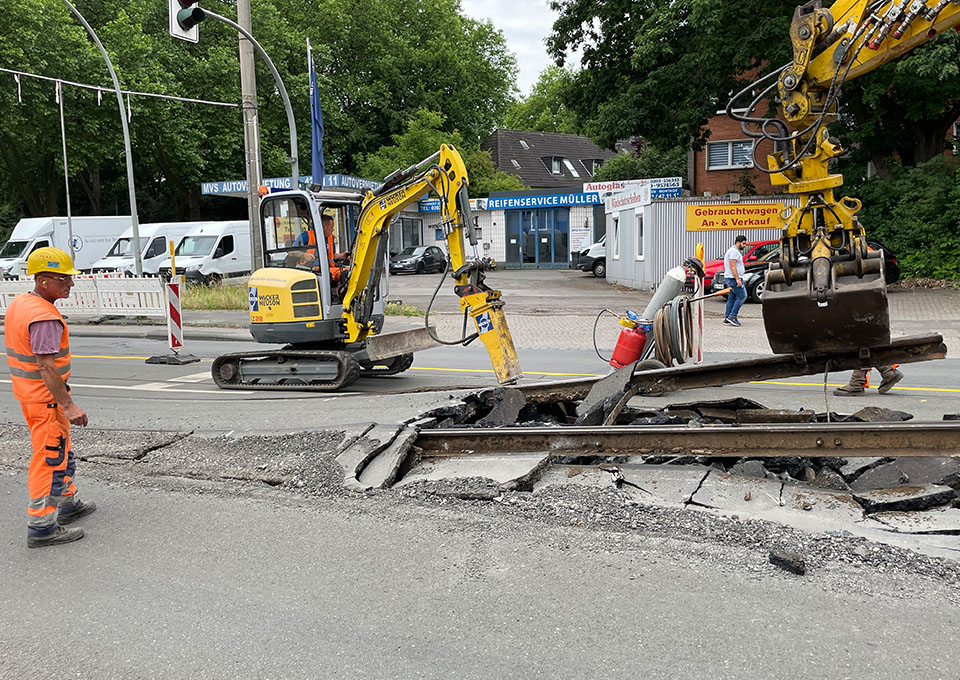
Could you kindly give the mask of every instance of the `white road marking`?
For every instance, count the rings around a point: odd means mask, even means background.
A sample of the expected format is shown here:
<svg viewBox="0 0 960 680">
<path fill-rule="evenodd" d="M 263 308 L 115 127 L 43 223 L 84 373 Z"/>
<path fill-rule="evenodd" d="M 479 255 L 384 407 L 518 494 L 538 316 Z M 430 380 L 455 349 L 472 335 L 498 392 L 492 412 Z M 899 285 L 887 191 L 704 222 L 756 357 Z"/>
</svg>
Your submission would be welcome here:
<svg viewBox="0 0 960 680">
<path fill-rule="evenodd" d="M 246 395 L 255 394 L 251 391 L 233 390 L 226 391 L 220 390 L 186 389 L 173 387 L 168 383 L 149 383 L 138 385 L 122 386 L 116 385 L 75 383 L 71 381 L 69 386 L 97 389 L 142 391 L 155 392 L 170 392 L 192 394 L 209 394 L 226 395 L 231 393 L 238 395 Z M 11 383 L 11 380 L 0 380 L 0 383 Z"/>
<path fill-rule="evenodd" d="M 198 383 L 206 381 L 212 381 L 212 377 L 209 371 L 202 372 L 168 379 L 169 382 Z"/>
</svg>

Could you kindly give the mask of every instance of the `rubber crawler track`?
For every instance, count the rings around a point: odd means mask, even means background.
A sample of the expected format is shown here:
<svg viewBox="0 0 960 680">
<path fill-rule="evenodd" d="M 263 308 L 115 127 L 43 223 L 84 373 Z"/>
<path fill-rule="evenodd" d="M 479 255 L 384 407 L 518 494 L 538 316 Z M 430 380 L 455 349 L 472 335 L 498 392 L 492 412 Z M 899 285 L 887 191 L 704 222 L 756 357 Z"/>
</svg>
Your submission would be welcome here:
<svg viewBox="0 0 960 680">
<path fill-rule="evenodd" d="M 270 352 L 256 352 L 234 353 L 223 355 L 214 360 L 211 369 L 212 378 L 217 386 L 222 389 L 289 391 L 310 391 L 327 392 L 340 390 L 353 384 L 360 377 L 360 365 L 350 353 L 337 351 L 303 350 L 278 350 Z M 330 381 L 296 382 L 289 384 L 236 381 L 231 383 L 223 379 L 221 369 L 230 362 L 241 364 L 245 362 L 272 361 L 277 365 L 289 364 L 290 368 L 295 368 L 298 360 L 302 362 L 308 360 L 312 363 L 336 363 L 338 367 L 337 379 Z M 297 376 L 292 370 L 289 379 L 297 380 Z M 282 357 L 283 363 L 278 362 Z"/>
</svg>

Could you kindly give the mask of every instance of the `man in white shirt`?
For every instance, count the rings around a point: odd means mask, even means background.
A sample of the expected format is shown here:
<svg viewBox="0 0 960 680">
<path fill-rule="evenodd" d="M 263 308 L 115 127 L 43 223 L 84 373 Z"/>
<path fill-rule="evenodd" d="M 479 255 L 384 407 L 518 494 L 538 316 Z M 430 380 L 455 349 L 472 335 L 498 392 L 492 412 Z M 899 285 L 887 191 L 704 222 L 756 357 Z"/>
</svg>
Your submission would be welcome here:
<svg viewBox="0 0 960 680">
<path fill-rule="evenodd" d="M 744 272 L 743 251 L 746 247 L 747 237 L 741 234 L 736 237 L 734 245 L 730 247 L 723 257 L 725 285 L 732 289 L 727 300 L 724 324 L 739 327 L 740 323 L 737 316 L 739 311 L 747 296 L 743 281 Z"/>
</svg>

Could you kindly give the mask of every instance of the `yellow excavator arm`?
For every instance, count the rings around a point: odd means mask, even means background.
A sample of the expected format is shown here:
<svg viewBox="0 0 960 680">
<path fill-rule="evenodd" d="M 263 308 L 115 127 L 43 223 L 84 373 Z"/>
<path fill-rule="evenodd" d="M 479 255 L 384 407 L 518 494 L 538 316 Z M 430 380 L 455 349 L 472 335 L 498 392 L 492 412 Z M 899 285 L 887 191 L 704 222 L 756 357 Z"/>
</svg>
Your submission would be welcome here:
<svg viewBox="0 0 960 680">
<path fill-rule="evenodd" d="M 769 174 L 772 184 L 798 197 L 800 209 L 788 208 L 782 215 L 781 261 L 768 269 L 763 302 L 763 315 L 768 340 L 774 352 L 800 354 L 810 351 L 859 350 L 863 353 L 890 342 L 889 318 L 882 253 L 868 247 L 865 231 L 857 217 L 862 203 L 851 197 L 836 199 L 835 192 L 843 183 L 842 175 L 829 173 L 829 161 L 845 152 L 839 140 L 829 135 L 826 126 L 837 118 L 840 85 L 899 57 L 943 31 L 960 25 L 960 0 L 839 0 L 826 10 L 819 0 L 813 0 L 796 8 L 790 30 L 794 61 L 754 82 L 730 100 L 726 114 L 740 122 L 744 133 L 758 141 L 773 140 L 776 150 L 767 157 L 766 168 L 754 160 L 757 169 Z M 751 116 L 760 101 L 776 93 L 782 106 L 782 120 Z M 744 114 L 736 109 L 747 94 L 754 98 Z"/>
<path fill-rule="evenodd" d="M 383 267 L 387 252 L 389 226 L 400 210 L 433 191 L 441 198 L 441 227 L 446 237 L 455 286 L 462 310 L 473 319 L 479 339 L 484 343 L 500 384 L 511 383 L 523 376 L 507 324 L 499 292 L 484 285 L 483 263 L 467 257 L 464 235 L 474 246 L 477 242 L 470 214 L 467 171 L 462 158 L 453 146 L 443 145 L 437 153 L 404 170 L 393 173 L 376 193 L 368 191 L 362 204 L 353 251 L 353 264 L 342 298 L 343 314 L 348 342 L 360 342 L 375 332 L 372 311 L 379 284 L 379 269 Z"/>
</svg>

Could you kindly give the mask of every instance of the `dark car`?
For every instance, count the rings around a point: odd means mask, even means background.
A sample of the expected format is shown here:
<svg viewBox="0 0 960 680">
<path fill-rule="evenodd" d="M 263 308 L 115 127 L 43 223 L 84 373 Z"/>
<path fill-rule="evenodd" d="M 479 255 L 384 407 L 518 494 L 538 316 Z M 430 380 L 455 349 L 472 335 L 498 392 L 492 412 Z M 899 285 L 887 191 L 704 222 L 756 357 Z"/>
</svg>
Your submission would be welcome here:
<svg viewBox="0 0 960 680">
<path fill-rule="evenodd" d="M 743 281 L 747 294 L 747 300 L 761 304 L 765 285 L 765 274 L 771 263 L 779 261 L 780 251 L 777 249 L 752 262 L 745 262 Z M 888 286 L 900 279 L 900 271 L 898 261 L 891 251 L 879 240 L 872 238 L 868 238 L 868 245 L 871 250 L 883 250 L 885 281 Z M 716 292 L 724 288 L 725 284 L 722 276 L 714 277 L 712 290 Z"/>
<path fill-rule="evenodd" d="M 438 246 L 411 246 L 404 249 L 392 257 L 390 263 L 390 273 L 415 273 L 436 272 L 443 271 L 445 267 L 446 257 L 444 253 Z"/>
</svg>

